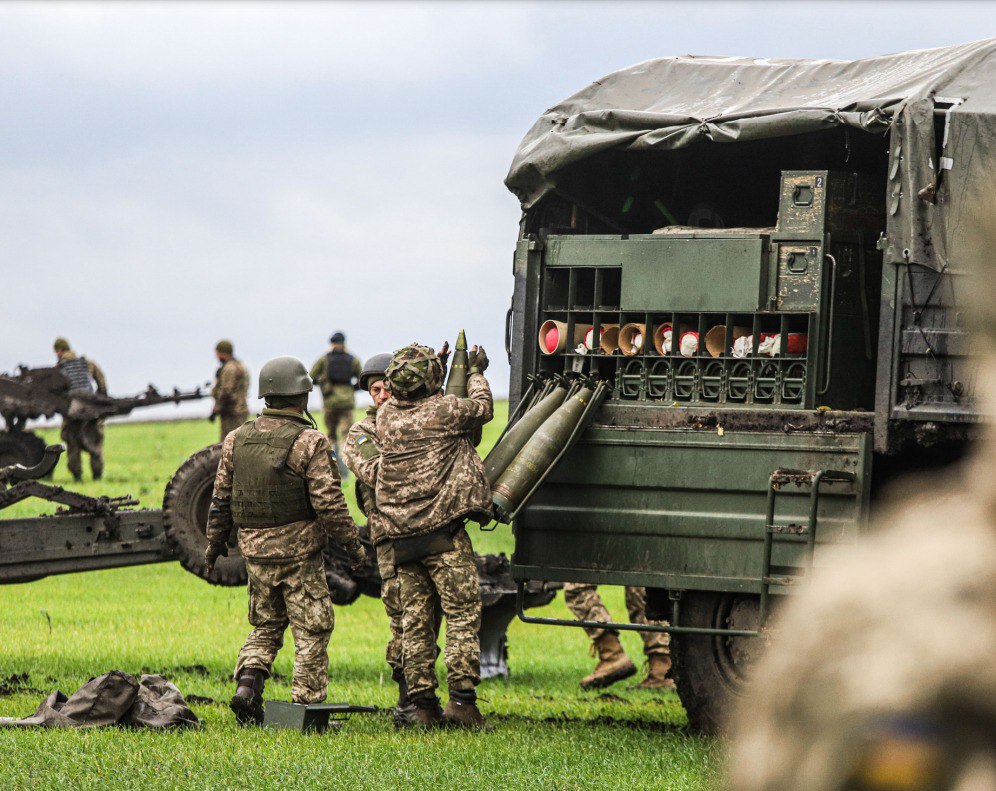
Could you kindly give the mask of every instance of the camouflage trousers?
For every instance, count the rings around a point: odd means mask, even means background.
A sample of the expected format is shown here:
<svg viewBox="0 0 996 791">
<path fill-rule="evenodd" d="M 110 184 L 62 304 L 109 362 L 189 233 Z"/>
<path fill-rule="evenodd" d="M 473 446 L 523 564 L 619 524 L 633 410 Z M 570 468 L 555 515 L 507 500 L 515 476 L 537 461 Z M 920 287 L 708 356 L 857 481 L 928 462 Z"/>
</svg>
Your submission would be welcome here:
<svg viewBox="0 0 996 791">
<path fill-rule="evenodd" d="M 241 426 L 249 417 L 248 412 L 238 412 L 234 413 L 222 413 L 219 415 L 220 425 L 220 436 L 222 442 L 230 432 L 235 430 Z"/>
<path fill-rule="evenodd" d="M 240 651 L 234 675 L 237 680 L 243 668 L 257 668 L 270 675 L 275 658 L 283 643 L 284 634 L 289 624 L 293 636 L 295 652 L 292 689 L 293 702 L 314 703 L 324 701 L 327 693 L 328 671 L 328 645 L 334 626 L 333 606 L 325 575 L 325 566 L 321 553 L 304 560 L 261 564 L 247 559 L 249 602 L 249 622 L 254 628 Z"/>
<path fill-rule="evenodd" d="M 600 596 L 595 585 L 576 583 L 564 583 L 565 603 L 577 619 L 589 621 L 613 621 Z M 630 622 L 636 624 L 656 624 L 667 625 L 666 621 L 648 621 L 646 614 L 646 589 L 642 587 L 626 586 L 625 591 L 625 602 Z M 655 654 L 669 654 L 670 637 L 667 633 L 640 632 L 644 645 L 644 653 L 648 656 Z M 586 633 L 593 639 L 600 637 L 607 630 L 585 628 Z"/>
<path fill-rule="evenodd" d="M 354 411 L 352 407 L 345 408 L 341 407 L 324 407 L 324 420 L 329 438 L 333 445 L 337 447 L 344 445 L 350 429 L 353 424 Z"/>
<path fill-rule="evenodd" d="M 465 530 L 461 529 L 454 538 L 454 549 L 397 566 L 403 615 L 403 664 L 410 697 L 433 693 L 437 687 L 435 668 L 438 628 L 437 608 L 441 608 L 446 620 L 446 637 L 444 653 L 449 690 L 468 690 L 480 683 L 480 653 L 479 632 L 481 621 L 482 604 L 477 567 L 470 539 Z"/>
<path fill-rule="evenodd" d="M 402 660 L 403 612 L 401 604 L 400 587 L 398 576 L 397 575 L 383 581 L 381 588 L 381 597 L 389 618 L 391 637 L 386 648 L 386 660 L 395 675 L 402 673 Z"/>
<path fill-rule="evenodd" d="M 397 681 L 402 673 L 403 661 L 402 651 L 403 637 L 403 610 L 401 602 L 399 577 L 396 575 L 383 581 L 381 589 L 381 597 L 390 622 L 391 637 L 386 648 L 386 662 L 392 669 L 392 675 Z M 436 647 L 441 621 L 441 613 L 437 602 L 433 616 L 433 630 L 434 638 L 433 643 Z M 435 655 L 439 655 L 437 646 Z"/>
<path fill-rule="evenodd" d="M 67 467 L 74 478 L 78 480 L 82 477 L 82 451 L 90 454 L 90 466 L 94 480 L 98 480 L 102 477 L 104 466 L 103 454 L 104 432 L 103 420 L 85 420 L 65 419 L 61 428 L 61 438 L 66 446 L 66 455 Z"/>
</svg>

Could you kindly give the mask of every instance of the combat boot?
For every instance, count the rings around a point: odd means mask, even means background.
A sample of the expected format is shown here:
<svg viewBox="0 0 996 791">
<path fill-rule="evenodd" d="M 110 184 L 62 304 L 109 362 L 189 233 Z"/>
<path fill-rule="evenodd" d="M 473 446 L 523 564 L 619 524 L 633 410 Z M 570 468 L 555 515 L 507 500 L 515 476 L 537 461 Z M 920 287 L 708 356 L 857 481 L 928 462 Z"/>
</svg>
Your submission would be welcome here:
<svg viewBox="0 0 996 791">
<path fill-rule="evenodd" d="M 487 729 L 486 722 L 476 704 L 477 697 L 474 689 L 468 690 L 450 690 L 449 700 L 443 713 L 443 717 L 447 725 L 458 727 L 476 729 Z"/>
<path fill-rule="evenodd" d="M 657 690 L 675 691 L 675 682 L 669 675 L 672 663 L 669 654 L 663 653 L 655 653 L 649 655 L 647 659 L 647 677 L 635 686 L 636 689 Z"/>
<path fill-rule="evenodd" d="M 585 690 L 606 688 L 616 682 L 635 675 L 637 671 L 636 667 L 626 654 L 615 632 L 605 632 L 594 640 L 593 648 L 597 653 L 599 660 L 594 671 L 580 682 L 580 687 Z"/>
<path fill-rule="evenodd" d="M 407 689 L 407 683 L 403 674 L 396 671 L 392 674 L 399 687 L 398 700 L 393 712 L 392 719 L 394 727 L 398 729 L 409 727 L 417 723 L 417 709 L 409 697 Z"/>
<path fill-rule="evenodd" d="M 444 724 L 443 715 L 439 699 L 434 693 L 429 692 L 410 699 L 415 708 L 415 726 L 430 729 L 439 728 Z"/>
<path fill-rule="evenodd" d="M 236 692 L 230 703 L 230 707 L 235 714 L 238 723 L 244 726 L 253 725 L 262 725 L 264 716 L 263 699 L 263 691 L 267 673 L 259 668 L 244 668 L 241 673 L 238 680 Z"/>
</svg>

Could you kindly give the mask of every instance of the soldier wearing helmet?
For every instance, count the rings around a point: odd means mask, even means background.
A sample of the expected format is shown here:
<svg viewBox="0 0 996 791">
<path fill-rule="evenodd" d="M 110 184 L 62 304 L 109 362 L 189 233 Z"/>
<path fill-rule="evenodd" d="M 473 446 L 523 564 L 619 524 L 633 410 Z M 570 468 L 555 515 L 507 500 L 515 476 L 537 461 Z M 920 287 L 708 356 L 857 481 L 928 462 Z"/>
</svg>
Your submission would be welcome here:
<svg viewBox="0 0 996 791">
<path fill-rule="evenodd" d="M 491 494 L 483 466 L 473 446 L 473 433 L 493 418 L 493 401 L 484 373 L 489 362 L 483 349 L 473 348 L 470 360 L 467 398 L 442 395 L 443 367 L 432 348 L 412 344 L 395 353 L 386 372 L 393 397 L 377 410 L 376 431 L 381 453 L 376 483 L 376 507 L 393 551 L 403 614 L 403 671 L 419 725 L 431 727 L 446 723 L 477 728 L 485 724 L 476 704 L 475 688 L 479 681 L 481 599 L 477 568 L 469 536 L 464 527 L 465 519 L 490 520 Z M 445 654 L 450 698 L 444 713 L 436 695 L 436 657 L 435 612 L 440 607 L 448 622 Z"/>
<path fill-rule="evenodd" d="M 330 337 L 329 351 L 315 362 L 310 371 L 310 375 L 320 388 L 324 402 L 324 419 L 327 433 L 338 456 L 353 421 L 353 414 L 355 403 L 354 395 L 356 390 L 361 388 L 359 381 L 362 372 L 360 360 L 348 352 L 345 347 L 346 338 L 344 332 L 336 331 Z M 345 477 L 348 473 L 344 465 L 340 464 L 340 473 Z"/>
<path fill-rule="evenodd" d="M 392 546 L 384 530 L 383 519 L 376 507 L 375 492 L 380 453 L 376 432 L 376 413 L 391 397 L 390 384 L 385 373 L 393 357 L 389 352 L 370 357 L 364 364 L 360 376 L 360 386 L 369 393 L 373 403 L 367 410 L 365 418 L 351 426 L 343 451 L 343 461 L 356 477 L 356 492 L 358 505 L 367 518 L 367 526 L 376 550 L 379 572 L 382 580 L 381 597 L 390 620 L 391 637 L 386 648 L 386 660 L 392 671 L 392 677 L 400 690 L 394 713 L 395 727 L 404 727 L 415 723 L 416 710 L 408 695 L 402 664 L 402 611 L 398 578 L 395 571 Z M 438 356 L 444 370 L 448 354 L 448 344 L 444 344 Z M 434 630 L 438 635 L 437 619 Z"/>
<path fill-rule="evenodd" d="M 278 357 L 264 364 L 259 374 L 259 396 L 267 404 L 260 416 L 227 435 L 223 444 L 206 533 L 209 544 L 204 558 L 209 573 L 218 557 L 227 555 L 229 540 L 234 529 L 249 577 L 249 621 L 254 627 L 239 654 L 234 674 L 238 687 L 230 704 L 240 724 L 262 723 L 262 691 L 288 624 L 294 637 L 295 655 L 292 694 L 295 703 L 318 703 L 326 698 L 328 674 L 328 645 L 334 623 L 331 598 L 325 575 L 323 550 L 329 540 L 342 545 L 357 568 L 363 564 L 366 555 L 341 490 L 334 452 L 306 409 L 313 384 L 303 363 L 292 357 Z"/>
<path fill-rule="evenodd" d="M 232 431 L 240 426 L 250 416 L 247 400 L 249 385 L 249 372 L 243 363 L 234 357 L 234 347 L 230 340 L 221 340 L 216 345 L 216 356 L 219 362 L 211 394 L 215 402 L 209 420 L 220 418 L 220 432 L 222 441 Z"/>
<path fill-rule="evenodd" d="M 89 454 L 91 471 L 94 480 L 100 480 L 104 469 L 103 449 L 104 435 L 103 420 L 88 419 L 84 420 L 65 416 L 61 430 L 61 437 L 67 448 L 66 456 L 68 469 L 76 481 L 82 480 L 82 455 L 84 451 Z M 58 361 L 57 366 L 69 382 L 69 392 L 78 391 L 107 395 L 105 375 L 98 365 L 84 356 L 78 356 L 72 351 L 69 341 L 62 336 L 53 342 L 53 349 Z"/>
</svg>

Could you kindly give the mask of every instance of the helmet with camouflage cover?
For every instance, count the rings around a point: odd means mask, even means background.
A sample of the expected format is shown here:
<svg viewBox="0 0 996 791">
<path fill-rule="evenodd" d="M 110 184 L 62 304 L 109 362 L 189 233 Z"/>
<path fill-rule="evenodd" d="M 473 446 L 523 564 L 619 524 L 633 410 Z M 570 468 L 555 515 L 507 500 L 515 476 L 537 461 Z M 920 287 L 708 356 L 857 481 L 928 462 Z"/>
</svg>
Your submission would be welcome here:
<svg viewBox="0 0 996 791">
<path fill-rule="evenodd" d="M 296 358 L 288 356 L 282 356 L 270 360 L 262 366 L 259 376 L 259 385 L 258 398 L 264 398 L 274 396 L 292 396 L 308 393 L 313 389 L 314 384 L 308 373 L 307 369 L 301 361 Z"/>
<path fill-rule="evenodd" d="M 385 378 L 388 367 L 392 360 L 393 355 L 389 353 L 382 353 L 373 356 L 367 360 L 363 365 L 359 379 L 360 388 L 364 390 L 368 390 L 372 382 Z"/>
<path fill-rule="evenodd" d="M 392 393 L 397 397 L 408 400 L 414 400 L 428 396 L 439 390 L 442 385 L 442 368 L 436 353 L 432 348 L 413 343 L 395 352 L 385 372 L 391 386 Z"/>
</svg>

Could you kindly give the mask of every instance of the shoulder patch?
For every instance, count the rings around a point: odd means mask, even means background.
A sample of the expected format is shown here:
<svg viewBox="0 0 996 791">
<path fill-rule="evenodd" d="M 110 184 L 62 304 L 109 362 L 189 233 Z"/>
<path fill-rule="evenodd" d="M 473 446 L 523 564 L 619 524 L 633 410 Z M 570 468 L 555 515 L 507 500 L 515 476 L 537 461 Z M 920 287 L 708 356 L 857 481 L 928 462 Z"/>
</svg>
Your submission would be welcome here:
<svg viewBox="0 0 996 791">
<path fill-rule="evenodd" d="M 376 444 L 369 436 L 364 434 L 357 440 L 356 445 L 362 458 L 366 460 L 378 456 L 380 451 Z"/>
</svg>

